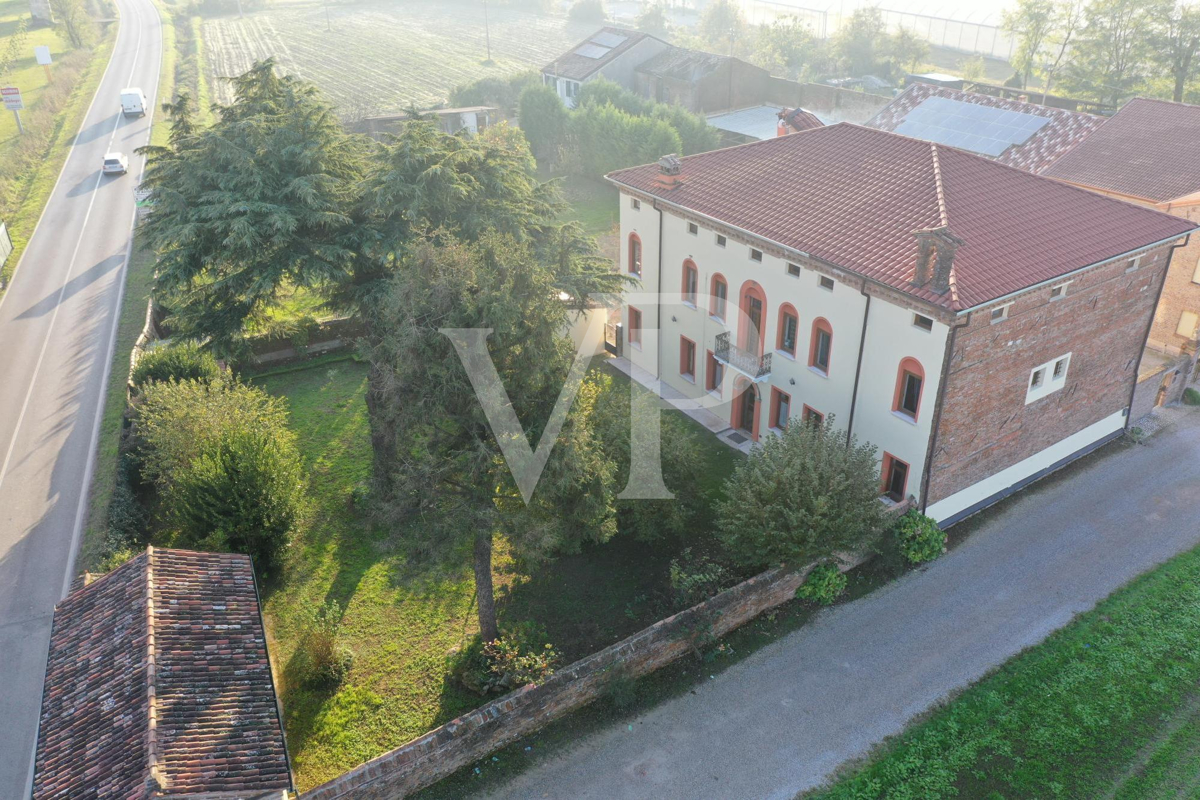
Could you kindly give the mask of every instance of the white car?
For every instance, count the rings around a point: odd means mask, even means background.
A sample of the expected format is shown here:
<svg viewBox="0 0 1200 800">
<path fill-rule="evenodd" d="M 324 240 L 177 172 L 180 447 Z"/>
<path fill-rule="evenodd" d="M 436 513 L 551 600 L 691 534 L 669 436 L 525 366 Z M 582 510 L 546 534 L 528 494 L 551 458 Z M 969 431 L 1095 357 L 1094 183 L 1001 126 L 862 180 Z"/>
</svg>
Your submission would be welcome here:
<svg viewBox="0 0 1200 800">
<path fill-rule="evenodd" d="M 102 172 L 106 174 L 125 174 L 128 169 L 128 157 L 122 153 L 118 152 L 111 152 L 105 154 L 103 163 Z"/>
</svg>

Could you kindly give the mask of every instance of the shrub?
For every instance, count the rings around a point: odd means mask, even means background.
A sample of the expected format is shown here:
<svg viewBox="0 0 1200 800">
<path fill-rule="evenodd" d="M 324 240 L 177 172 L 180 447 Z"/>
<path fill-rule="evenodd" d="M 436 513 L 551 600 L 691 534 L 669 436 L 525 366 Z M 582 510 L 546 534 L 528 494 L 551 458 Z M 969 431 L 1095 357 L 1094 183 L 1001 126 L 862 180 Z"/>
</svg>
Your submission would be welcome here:
<svg viewBox="0 0 1200 800">
<path fill-rule="evenodd" d="M 533 625 L 522 625 L 491 642 L 485 643 L 477 636 L 460 656 L 457 671 L 460 682 L 467 688 L 482 695 L 507 691 L 532 683 L 538 683 L 553 675 L 555 665 L 559 659 L 559 655 L 551 644 L 544 641 L 544 631 Z"/>
<path fill-rule="evenodd" d="M 353 663 L 353 653 L 341 641 L 342 608 L 336 600 L 332 600 L 312 611 L 302 645 L 301 682 L 311 688 L 326 689 L 336 687 L 343 682 Z"/>
<path fill-rule="evenodd" d="M 559 160 L 565 140 L 568 121 L 568 112 L 555 91 L 547 86 L 532 86 L 520 94 L 518 118 L 521 129 L 529 143 L 530 149 L 536 159 L 545 166 L 552 166 Z"/>
<path fill-rule="evenodd" d="M 677 606 L 683 608 L 690 607 L 710 598 L 721 591 L 729 576 L 727 570 L 704 554 L 694 555 L 691 548 L 687 548 L 682 551 L 680 558 L 672 560 L 669 569 L 669 581 L 674 593 Z"/>
<path fill-rule="evenodd" d="M 874 447 L 851 440 L 847 447 L 845 433 L 832 427 L 832 417 L 824 424 L 790 424 L 781 436 L 767 436 L 727 481 L 725 496 L 717 505 L 717 532 L 731 558 L 745 567 L 759 568 L 786 563 L 800 565 L 865 548 L 885 526 L 885 509 L 879 501 L 878 465 Z"/>
<path fill-rule="evenodd" d="M 821 562 L 810 571 L 803 584 L 797 589 L 796 596 L 801 599 L 812 601 L 822 605 L 830 605 L 845 591 L 847 584 L 847 577 L 833 562 Z"/>
<path fill-rule="evenodd" d="M 486 77 L 457 87 L 450 92 L 449 102 L 452 107 L 487 106 L 496 106 L 504 114 L 509 116 L 517 114 L 519 98 L 526 89 L 541 86 L 541 75 L 535 71 L 525 71 L 506 78 Z"/>
<path fill-rule="evenodd" d="M 897 546 L 902 556 L 912 565 L 932 561 L 945 551 L 947 537 L 934 520 L 914 510 L 909 510 L 898 520 L 894 529 Z"/>
<path fill-rule="evenodd" d="M 602 23 L 607 20 L 607 13 L 602 0 L 577 0 L 571 7 L 568 13 L 569 18 L 574 22 Z"/>
<path fill-rule="evenodd" d="M 220 377 L 221 369 L 212 354 L 204 351 L 193 341 L 178 344 L 156 347 L 145 352 L 137 362 L 132 372 L 131 381 L 136 390 L 140 390 L 146 384 L 153 381 L 214 380 Z"/>
<path fill-rule="evenodd" d="M 1200 392 L 1193 388 L 1186 388 L 1183 394 L 1182 400 L 1185 405 L 1194 406 L 1200 405 Z"/>
</svg>

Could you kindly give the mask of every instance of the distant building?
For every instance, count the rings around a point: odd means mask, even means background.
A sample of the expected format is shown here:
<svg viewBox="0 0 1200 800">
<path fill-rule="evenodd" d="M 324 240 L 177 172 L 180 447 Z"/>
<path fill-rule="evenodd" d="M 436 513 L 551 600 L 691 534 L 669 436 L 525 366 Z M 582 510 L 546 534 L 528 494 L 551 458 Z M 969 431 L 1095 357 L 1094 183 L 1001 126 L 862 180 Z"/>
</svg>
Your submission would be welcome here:
<svg viewBox="0 0 1200 800">
<path fill-rule="evenodd" d="M 932 73 L 914 74 L 910 74 L 906 76 L 906 84 L 910 85 L 914 83 L 924 83 L 945 88 L 960 90 L 964 88 L 964 79 L 959 77 L 943 73 L 931 72 Z"/>
<path fill-rule="evenodd" d="M 614 82 L 631 91 L 637 91 L 636 68 L 672 46 L 656 37 L 636 30 L 613 27 L 605 27 L 542 68 L 543 83 L 553 88 L 568 107 L 572 107 L 583 83 L 601 77 Z"/>
<path fill-rule="evenodd" d="M 1119 435 L 1125 428 L 1145 337 L 1173 250 L 1196 224 L 1010 168 L 964 150 L 844 123 L 610 174 L 621 195 L 621 269 L 635 280 L 625 297 L 622 351 L 633 373 L 673 396 L 706 402 L 715 435 L 742 448 L 791 424 L 834 417 L 836 426 L 879 448 L 881 495 L 889 502 L 911 502 L 942 523 L 952 523 Z"/>
<path fill-rule="evenodd" d="M 476 134 L 490 126 L 498 113 L 498 108 L 487 106 L 432 109 L 419 111 L 420 116 L 436 118 L 440 131 L 450 134 L 466 131 L 471 134 Z M 402 125 L 411 119 L 411 115 L 407 112 L 366 117 L 354 126 L 357 131 L 379 138 L 388 133 L 397 133 Z"/>
<path fill-rule="evenodd" d="M 251 561 L 243 555 L 148 548 L 146 552 L 94 581 L 88 577 L 55 608 L 35 758 L 32 798 L 205 798 L 283 799 L 293 787 Z"/>
<path fill-rule="evenodd" d="M 660 102 L 678 105 L 696 113 L 735 109 L 762 102 L 768 94 L 770 75 L 767 71 L 735 57 L 672 46 L 637 67 L 635 91 L 642 96 Z"/>
</svg>

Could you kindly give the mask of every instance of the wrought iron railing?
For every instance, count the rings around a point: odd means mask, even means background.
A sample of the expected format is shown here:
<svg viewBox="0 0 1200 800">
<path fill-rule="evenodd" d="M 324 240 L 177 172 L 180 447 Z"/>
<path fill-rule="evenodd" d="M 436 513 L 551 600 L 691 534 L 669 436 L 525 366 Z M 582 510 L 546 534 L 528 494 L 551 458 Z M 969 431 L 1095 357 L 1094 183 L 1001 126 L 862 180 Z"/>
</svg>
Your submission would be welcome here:
<svg viewBox="0 0 1200 800">
<path fill-rule="evenodd" d="M 716 359 L 730 366 L 754 380 L 758 380 L 767 377 L 771 372 L 771 354 L 767 353 L 761 356 L 744 350 L 732 344 L 730 332 L 724 332 L 716 336 L 714 355 Z"/>
</svg>

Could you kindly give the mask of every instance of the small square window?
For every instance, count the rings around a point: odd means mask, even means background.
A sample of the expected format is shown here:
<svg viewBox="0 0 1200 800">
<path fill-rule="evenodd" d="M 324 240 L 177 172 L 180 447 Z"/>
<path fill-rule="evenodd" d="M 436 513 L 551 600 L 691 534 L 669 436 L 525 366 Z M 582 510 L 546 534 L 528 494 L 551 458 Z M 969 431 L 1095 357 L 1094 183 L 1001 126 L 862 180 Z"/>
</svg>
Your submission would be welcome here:
<svg viewBox="0 0 1200 800">
<path fill-rule="evenodd" d="M 640 210 L 641 206 L 641 201 L 637 198 L 631 198 L 631 202 L 630 205 L 633 210 Z"/>
<path fill-rule="evenodd" d="M 820 276 L 819 281 L 820 288 L 830 291 L 834 290 L 834 280 L 827 276 Z"/>
<path fill-rule="evenodd" d="M 1067 286 L 1065 283 L 1051 288 L 1050 293 L 1050 299 L 1055 300 L 1062 299 L 1065 295 Z"/>
<path fill-rule="evenodd" d="M 1010 307 L 1009 304 L 992 309 L 990 313 L 990 320 L 993 324 L 1007 319 Z"/>
<path fill-rule="evenodd" d="M 687 229 L 689 234 L 694 235 L 698 235 L 698 225 L 694 223 L 688 223 Z"/>
<path fill-rule="evenodd" d="M 925 331 L 932 331 L 933 321 L 931 318 L 918 314 L 914 314 L 913 325 L 918 328 Z"/>
<path fill-rule="evenodd" d="M 799 265 L 792 263 L 787 263 L 787 274 L 793 277 L 799 277 L 801 274 L 801 268 Z"/>
<path fill-rule="evenodd" d="M 1055 362 L 1053 369 L 1053 379 L 1060 379 L 1064 377 L 1066 372 L 1067 359 L 1063 358 Z"/>
<path fill-rule="evenodd" d="M 716 246 L 724 248 L 727 243 L 727 239 L 724 235 L 718 234 L 715 236 Z"/>
<path fill-rule="evenodd" d="M 1031 390 L 1041 387 L 1044 381 L 1045 371 L 1044 369 L 1037 369 L 1032 374 L 1030 385 Z"/>
<path fill-rule="evenodd" d="M 1140 256 L 1129 260 L 1127 264 L 1125 269 L 1125 273 L 1129 273 L 1133 272 L 1137 270 L 1139 266 Z"/>
<path fill-rule="evenodd" d="M 762 262 L 763 258 L 763 254 L 761 250 L 752 248 L 750 250 L 750 260 L 757 262 Z"/>
</svg>

